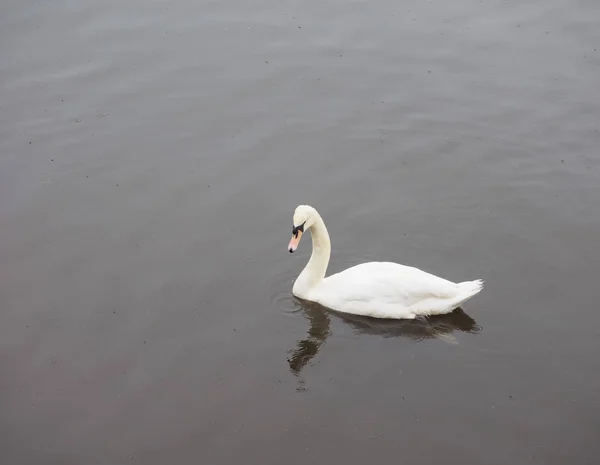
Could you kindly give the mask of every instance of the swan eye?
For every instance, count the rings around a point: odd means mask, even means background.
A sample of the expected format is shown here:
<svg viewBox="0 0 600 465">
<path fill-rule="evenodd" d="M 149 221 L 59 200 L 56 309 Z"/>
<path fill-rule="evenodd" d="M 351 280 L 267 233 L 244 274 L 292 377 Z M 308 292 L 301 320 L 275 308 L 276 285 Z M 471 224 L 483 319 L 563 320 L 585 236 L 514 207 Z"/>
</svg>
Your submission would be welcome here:
<svg viewBox="0 0 600 465">
<path fill-rule="evenodd" d="M 297 239 L 299 231 L 303 233 L 304 232 L 304 228 L 305 222 L 298 226 L 293 228 L 293 234 Z"/>
</svg>

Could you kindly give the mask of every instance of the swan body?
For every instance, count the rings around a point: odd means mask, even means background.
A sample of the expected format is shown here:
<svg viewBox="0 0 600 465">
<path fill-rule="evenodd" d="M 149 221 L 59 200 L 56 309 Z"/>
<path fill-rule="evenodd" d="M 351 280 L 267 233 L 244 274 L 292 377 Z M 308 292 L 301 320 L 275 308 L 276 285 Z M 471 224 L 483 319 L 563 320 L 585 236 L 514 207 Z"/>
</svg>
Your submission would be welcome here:
<svg viewBox="0 0 600 465">
<path fill-rule="evenodd" d="M 298 298 L 318 303 L 330 309 L 345 313 L 390 319 L 413 319 L 417 317 L 449 313 L 482 290 L 483 281 L 478 280 L 455 283 L 413 267 L 390 262 L 370 262 L 357 265 L 332 275 L 325 277 L 331 251 L 329 235 L 322 219 L 316 209 L 307 205 L 300 205 L 295 209 L 293 234 L 287 250 L 291 252 L 295 251 L 305 230 L 310 230 L 313 246 L 311 258 L 304 269 L 295 281 L 292 292 Z"/>
</svg>

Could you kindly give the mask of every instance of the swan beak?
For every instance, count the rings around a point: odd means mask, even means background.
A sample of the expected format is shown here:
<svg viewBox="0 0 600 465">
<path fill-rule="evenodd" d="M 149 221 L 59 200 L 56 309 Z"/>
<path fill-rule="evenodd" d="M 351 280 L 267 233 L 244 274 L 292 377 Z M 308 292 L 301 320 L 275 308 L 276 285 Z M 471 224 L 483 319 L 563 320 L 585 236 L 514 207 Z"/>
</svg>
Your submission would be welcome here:
<svg viewBox="0 0 600 465">
<path fill-rule="evenodd" d="M 302 231 L 298 230 L 295 235 L 293 234 L 288 246 L 288 250 L 291 254 L 292 253 L 296 251 L 302 235 Z"/>
</svg>

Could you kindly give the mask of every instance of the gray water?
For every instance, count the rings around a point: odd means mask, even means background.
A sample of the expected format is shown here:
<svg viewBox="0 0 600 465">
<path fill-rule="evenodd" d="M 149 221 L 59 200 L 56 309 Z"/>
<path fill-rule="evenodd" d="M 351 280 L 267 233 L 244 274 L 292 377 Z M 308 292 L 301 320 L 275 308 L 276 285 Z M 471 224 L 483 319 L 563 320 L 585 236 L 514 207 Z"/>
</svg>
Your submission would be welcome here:
<svg viewBox="0 0 600 465">
<path fill-rule="evenodd" d="M 8 0 L 0 8 L 0 459 L 2 464 L 362 464 L 367 463 L 520 465 L 598 464 L 600 448 L 600 312 L 598 295 L 600 218 L 600 5 L 597 0 L 493 1 L 465 0 L 196 2 L 192 1 Z M 389 260 L 415 266 L 452 280 L 486 279 L 486 289 L 453 314 L 429 321 L 389 322 L 347 317 L 294 301 L 290 288 L 310 255 L 310 241 L 304 239 L 297 254 L 287 253 L 294 207 L 306 202 L 321 212 L 333 240 L 329 274 L 367 260 Z"/>
</svg>

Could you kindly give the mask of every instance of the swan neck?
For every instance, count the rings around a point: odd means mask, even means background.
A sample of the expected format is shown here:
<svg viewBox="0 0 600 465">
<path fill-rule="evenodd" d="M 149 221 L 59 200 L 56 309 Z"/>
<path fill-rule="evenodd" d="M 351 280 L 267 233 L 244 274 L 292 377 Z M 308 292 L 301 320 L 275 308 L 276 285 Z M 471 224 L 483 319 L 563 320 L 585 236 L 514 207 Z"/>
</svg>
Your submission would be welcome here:
<svg viewBox="0 0 600 465">
<path fill-rule="evenodd" d="M 323 280 L 326 274 L 331 252 L 331 245 L 329 235 L 322 218 L 319 216 L 315 222 L 309 229 L 311 233 L 312 243 L 312 254 L 306 266 L 298 278 L 294 286 L 294 293 L 300 297 L 307 297 L 308 291 Z"/>
</svg>

